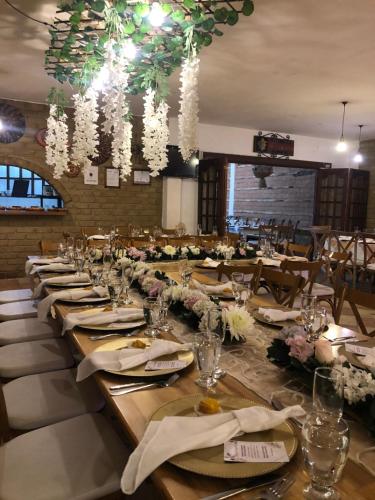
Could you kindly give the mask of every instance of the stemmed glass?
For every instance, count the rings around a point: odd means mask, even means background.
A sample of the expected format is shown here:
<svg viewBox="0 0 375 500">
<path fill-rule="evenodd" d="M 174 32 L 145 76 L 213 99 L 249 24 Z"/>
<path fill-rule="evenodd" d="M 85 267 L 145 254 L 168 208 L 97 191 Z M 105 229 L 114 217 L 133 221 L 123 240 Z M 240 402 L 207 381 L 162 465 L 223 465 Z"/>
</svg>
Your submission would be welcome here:
<svg viewBox="0 0 375 500">
<path fill-rule="evenodd" d="M 302 433 L 302 449 L 305 468 L 312 482 L 306 486 L 303 491 L 305 498 L 309 500 L 336 500 L 340 499 L 340 495 L 333 487 L 340 478 L 348 456 L 350 437 L 348 425 L 344 420 L 340 419 L 335 422 L 335 425 L 327 425 L 321 419 L 319 414 L 313 413 L 308 415 L 303 426 Z"/>
<path fill-rule="evenodd" d="M 222 347 L 225 337 L 225 323 L 222 319 L 222 314 L 225 314 L 224 310 L 219 307 L 210 309 L 206 313 L 206 328 L 207 336 L 211 335 L 215 336 L 218 343 L 216 351 L 216 357 L 215 368 L 212 376 L 216 379 L 222 378 L 227 372 L 219 366 L 220 362 Z"/>
<path fill-rule="evenodd" d="M 160 305 L 158 299 L 152 297 L 148 297 L 144 299 L 143 306 L 145 320 L 147 325 L 147 329 L 145 330 L 144 335 L 149 337 L 156 338 L 160 333 L 158 327 L 160 315 Z"/>
<path fill-rule="evenodd" d="M 77 238 L 75 241 L 75 250 L 79 252 L 82 252 L 84 248 L 84 242 L 82 238 Z"/>
<path fill-rule="evenodd" d="M 74 261 L 76 270 L 79 278 L 81 277 L 81 274 L 83 270 L 85 263 L 84 255 L 80 252 L 76 251 L 74 255 Z"/>
<path fill-rule="evenodd" d="M 244 273 L 240 272 L 233 272 L 231 275 L 232 284 L 232 288 L 236 304 L 238 306 L 242 305 L 242 299 L 241 295 L 244 288 Z"/>
<path fill-rule="evenodd" d="M 133 300 L 129 297 L 129 290 L 131 286 L 134 279 L 133 273 L 133 269 L 127 269 L 123 268 L 122 271 L 122 276 L 123 292 L 125 296 L 123 302 L 123 304 L 128 305 L 132 304 Z"/>
<path fill-rule="evenodd" d="M 170 305 L 171 305 L 172 299 L 171 295 L 167 292 L 167 288 L 163 290 L 162 291 L 159 296 L 160 310 L 160 316 L 159 327 L 161 331 L 166 332 L 170 331 L 172 328 L 170 324 L 167 320 L 168 313 Z"/>
<path fill-rule="evenodd" d="M 329 424 L 334 424 L 339 421 L 343 414 L 344 394 L 344 384 L 342 372 L 333 367 L 320 367 L 315 370 L 314 376 L 313 395 L 313 404 L 314 410 L 322 420 Z"/>
<path fill-rule="evenodd" d="M 179 269 L 179 274 L 180 274 L 183 286 L 188 286 L 191 279 L 193 273 L 193 269 L 189 266 L 189 260 L 185 258 L 181 258 L 178 265 Z"/>
<path fill-rule="evenodd" d="M 200 332 L 195 335 L 193 344 L 196 361 L 199 372 L 199 378 L 194 382 L 198 385 L 206 390 L 218 384 L 213 375 L 215 370 L 217 358 L 217 350 L 220 345 L 220 341 L 217 335 L 206 335 Z"/>
<path fill-rule="evenodd" d="M 314 328 L 316 316 L 316 311 L 317 297 L 309 294 L 302 294 L 301 301 L 301 315 L 306 333 L 307 338 L 308 342 L 314 340 Z"/>
<path fill-rule="evenodd" d="M 109 280 L 109 282 L 107 286 L 112 306 L 113 310 L 117 308 L 119 304 L 119 300 L 122 290 L 122 281 L 119 277 L 115 276 L 111 276 Z"/>
<path fill-rule="evenodd" d="M 93 266 L 89 267 L 90 276 L 92 280 L 94 286 L 100 285 L 102 278 L 103 273 L 103 269 L 102 266 L 95 265 L 91 265 Z"/>
</svg>

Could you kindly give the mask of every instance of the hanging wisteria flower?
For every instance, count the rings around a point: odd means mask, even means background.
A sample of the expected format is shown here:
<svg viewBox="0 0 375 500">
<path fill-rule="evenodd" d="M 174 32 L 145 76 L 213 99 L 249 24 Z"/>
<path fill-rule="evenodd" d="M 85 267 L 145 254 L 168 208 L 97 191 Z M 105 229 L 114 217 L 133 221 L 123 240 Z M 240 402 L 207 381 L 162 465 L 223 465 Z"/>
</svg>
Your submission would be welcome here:
<svg viewBox="0 0 375 500">
<path fill-rule="evenodd" d="M 77 94 L 73 95 L 73 99 L 75 107 L 74 119 L 75 123 L 75 129 L 73 135 L 72 159 L 75 163 L 83 165 L 83 171 L 92 165 L 91 157 L 96 157 L 98 153 L 99 137 L 97 127 L 98 113 L 97 92 L 91 87 L 83 94 Z"/>
<path fill-rule="evenodd" d="M 184 160 L 188 161 L 194 152 L 198 149 L 197 136 L 198 117 L 199 107 L 198 86 L 199 58 L 193 53 L 190 57 L 184 60 L 180 77 L 181 85 L 180 112 L 178 117 L 179 137 L 179 149 Z"/>
<path fill-rule="evenodd" d="M 150 175 L 156 177 L 159 173 L 163 169 L 167 166 L 167 148 L 169 137 L 169 131 L 167 117 L 169 107 L 163 99 L 158 105 L 155 101 L 155 91 L 149 88 L 146 92 L 144 99 L 144 115 L 143 120 L 144 130 L 142 139 L 143 145 L 143 154 L 151 171 Z"/>
<path fill-rule="evenodd" d="M 65 113 L 59 109 L 57 105 L 51 103 L 50 108 L 50 113 L 47 122 L 46 147 L 46 163 L 54 169 L 53 176 L 58 180 L 68 168 L 69 159 L 68 148 L 68 128 L 66 123 L 67 117 Z"/>
</svg>

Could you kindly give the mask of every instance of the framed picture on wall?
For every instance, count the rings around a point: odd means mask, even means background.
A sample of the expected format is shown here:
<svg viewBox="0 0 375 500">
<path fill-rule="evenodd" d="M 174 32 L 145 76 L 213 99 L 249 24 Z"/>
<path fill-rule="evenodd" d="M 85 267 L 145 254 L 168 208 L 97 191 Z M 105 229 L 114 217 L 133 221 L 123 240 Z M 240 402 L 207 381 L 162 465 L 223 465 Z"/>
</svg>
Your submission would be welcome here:
<svg viewBox="0 0 375 500">
<path fill-rule="evenodd" d="M 150 174 L 148 171 L 142 170 L 134 170 L 134 174 L 133 181 L 134 184 L 141 184 L 145 185 L 146 184 L 150 184 Z"/>
<path fill-rule="evenodd" d="M 116 188 L 120 188 L 120 175 L 119 169 L 110 167 L 107 167 L 106 170 L 105 187 Z"/>
<path fill-rule="evenodd" d="M 92 167 L 87 167 L 84 172 L 84 184 L 93 185 L 98 185 L 98 167 L 94 166 L 90 166 Z"/>
</svg>

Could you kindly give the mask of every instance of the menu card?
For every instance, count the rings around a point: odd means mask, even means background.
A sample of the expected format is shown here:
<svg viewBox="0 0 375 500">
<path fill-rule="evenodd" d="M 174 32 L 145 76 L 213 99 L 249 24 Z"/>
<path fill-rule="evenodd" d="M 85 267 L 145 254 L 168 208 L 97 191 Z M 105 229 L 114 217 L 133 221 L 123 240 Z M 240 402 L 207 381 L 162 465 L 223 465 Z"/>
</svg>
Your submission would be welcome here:
<svg viewBox="0 0 375 500">
<path fill-rule="evenodd" d="M 233 441 L 224 443 L 224 460 L 231 462 L 249 462 L 253 463 L 274 462 L 289 462 L 289 458 L 285 446 L 284 442 L 255 442 Z"/>
<path fill-rule="evenodd" d="M 180 369 L 184 368 L 187 364 L 186 361 L 180 360 L 170 360 L 166 361 L 150 361 L 146 364 L 145 369 L 147 371 L 159 370 L 170 369 Z"/>
</svg>

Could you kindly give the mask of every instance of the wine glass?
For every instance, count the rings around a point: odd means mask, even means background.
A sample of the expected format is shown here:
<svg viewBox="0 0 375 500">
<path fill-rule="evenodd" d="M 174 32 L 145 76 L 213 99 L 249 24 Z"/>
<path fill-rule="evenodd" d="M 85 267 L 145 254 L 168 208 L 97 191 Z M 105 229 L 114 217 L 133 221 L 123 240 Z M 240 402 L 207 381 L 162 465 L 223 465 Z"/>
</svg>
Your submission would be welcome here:
<svg viewBox="0 0 375 500">
<path fill-rule="evenodd" d="M 236 305 L 240 306 L 242 301 L 241 298 L 241 294 L 244 287 L 244 273 L 240 272 L 234 272 L 231 274 L 232 288 L 233 292 L 236 304 Z"/>
<path fill-rule="evenodd" d="M 302 294 L 301 299 L 301 315 L 304 326 L 306 333 L 307 339 L 309 342 L 314 340 L 314 326 L 316 318 L 316 309 L 317 297 L 309 294 Z"/>
<path fill-rule="evenodd" d="M 208 310 L 205 315 L 206 317 L 206 332 L 208 336 L 213 335 L 217 337 L 218 345 L 216 351 L 216 357 L 215 368 L 212 376 L 216 379 L 222 378 L 227 372 L 219 366 L 220 362 L 222 347 L 225 337 L 225 329 L 226 327 L 225 322 L 222 321 L 222 314 L 226 313 L 219 307 Z"/>
<path fill-rule="evenodd" d="M 344 392 L 344 382 L 342 372 L 335 368 L 329 367 L 320 367 L 315 369 L 313 389 L 313 403 L 314 411 L 319 415 L 321 419 L 328 423 L 336 422 L 343 416 Z"/>
<path fill-rule="evenodd" d="M 122 271 L 122 275 L 123 291 L 125 298 L 124 296 L 123 304 L 128 305 L 132 304 L 133 300 L 129 297 L 129 290 L 132 284 L 134 278 L 133 275 L 133 270 L 131 269 L 124 269 L 123 267 Z"/>
<path fill-rule="evenodd" d="M 75 250 L 79 252 L 82 252 L 84 248 L 84 242 L 82 238 L 77 238 L 75 241 Z"/>
<path fill-rule="evenodd" d="M 144 335 L 153 338 L 157 337 L 160 333 L 158 327 L 160 316 L 160 306 L 159 302 L 157 298 L 150 297 L 146 297 L 143 302 L 143 308 L 145 320 L 147 325 L 147 329 L 145 330 Z"/>
<path fill-rule="evenodd" d="M 195 382 L 195 383 L 206 390 L 214 386 L 218 383 L 213 376 L 216 365 L 217 357 L 217 350 L 219 347 L 219 340 L 217 335 L 210 335 L 208 336 L 200 332 L 200 333 L 195 334 L 193 345 L 195 357 L 199 373 L 199 377 Z"/>
<path fill-rule="evenodd" d="M 113 310 L 117 308 L 119 304 L 119 300 L 122 290 L 122 285 L 123 285 L 122 281 L 119 277 L 115 276 L 111 276 L 109 279 L 109 282 L 107 286 L 112 306 Z"/>
<path fill-rule="evenodd" d="M 102 266 L 94 265 L 93 264 L 91 268 L 89 268 L 90 276 L 94 285 L 96 286 L 101 284 L 102 277 L 103 273 L 103 269 Z"/>
<path fill-rule="evenodd" d="M 79 278 L 81 277 L 81 274 L 83 270 L 85 262 L 84 255 L 80 252 L 76 252 L 74 255 L 74 262 L 77 273 Z"/>
<path fill-rule="evenodd" d="M 320 415 L 313 412 L 306 419 L 302 431 L 302 451 L 304 459 L 304 464 L 306 471 L 310 477 L 311 483 L 306 486 L 303 491 L 304 497 L 309 500 L 339 500 L 340 496 L 333 486 L 337 483 L 340 478 L 346 462 L 349 450 L 350 436 L 349 429 L 347 423 L 342 419 L 337 420 L 334 425 L 328 425 L 320 419 Z"/>
<path fill-rule="evenodd" d="M 167 319 L 169 308 L 171 304 L 172 300 L 172 297 L 170 293 L 167 293 L 167 288 L 163 290 L 159 296 L 160 310 L 160 316 L 159 327 L 161 331 L 167 332 L 171 330 L 172 330 L 172 326 L 170 324 Z"/>
</svg>

